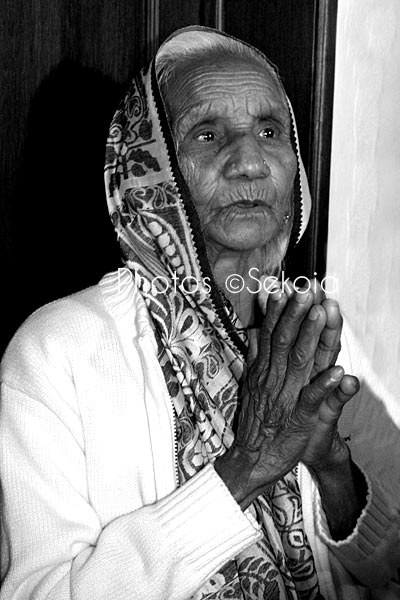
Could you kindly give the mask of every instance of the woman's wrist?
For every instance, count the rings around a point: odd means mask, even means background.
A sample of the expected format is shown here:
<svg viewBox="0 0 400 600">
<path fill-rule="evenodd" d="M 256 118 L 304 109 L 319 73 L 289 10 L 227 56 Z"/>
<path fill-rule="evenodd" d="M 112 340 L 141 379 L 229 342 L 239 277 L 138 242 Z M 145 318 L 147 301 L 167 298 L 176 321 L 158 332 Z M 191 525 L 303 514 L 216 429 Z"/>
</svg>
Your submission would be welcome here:
<svg viewBox="0 0 400 600">
<path fill-rule="evenodd" d="M 246 496 L 245 486 L 242 482 L 244 470 L 240 473 L 239 461 L 232 456 L 232 450 L 228 450 L 225 454 L 217 458 L 214 463 L 214 468 L 216 472 L 222 480 L 235 500 L 244 511 L 247 508 L 245 500 Z"/>
<path fill-rule="evenodd" d="M 338 437 L 331 445 L 329 453 L 324 455 L 317 461 L 311 463 L 305 462 L 306 466 L 313 474 L 317 479 L 320 474 L 333 472 L 337 471 L 340 472 L 349 468 L 351 461 L 351 455 L 349 447 L 343 439 L 338 436 Z"/>
<path fill-rule="evenodd" d="M 246 510 L 251 503 L 262 490 L 256 491 L 251 484 L 251 473 L 254 466 L 254 461 L 246 453 L 242 452 L 237 448 L 233 446 L 223 455 L 217 458 L 214 463 L 214 468 L 216 472 L 220 477 L 232 495 L 243 511 Z"/>
</svg>

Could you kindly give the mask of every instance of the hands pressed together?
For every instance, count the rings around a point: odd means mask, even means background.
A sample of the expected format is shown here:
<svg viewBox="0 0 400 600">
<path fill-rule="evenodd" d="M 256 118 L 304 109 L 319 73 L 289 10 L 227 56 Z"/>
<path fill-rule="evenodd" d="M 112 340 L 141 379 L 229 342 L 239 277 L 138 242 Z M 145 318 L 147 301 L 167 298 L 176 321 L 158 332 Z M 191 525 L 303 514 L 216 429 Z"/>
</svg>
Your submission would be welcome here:
<svg viewBox="0 0 400 600">
<path fill-rule="evenodd" d="M 351 477 L 350 458 L 348 447 L 338 434 L 337 423 L 344 406 L 360 388 L 356 377 L 344 373 L 343 369 L 335 364 L 340 348 L 342 321 L 337 302 L 326 298 L 315 280 L 309 292 L 292 290 L 286 294 L 279 290 L 268 295 L 264 319 L 259 334 L 257 356 L 249 359 L 247 373 L 241 393 L 241 406 L 235 440 L 229 450 L 215 461 L 215 468 L 243 510 L 261 493 L 276 482 L 301 461 L 323 482 L 325 473 L 340 472 L 339 482 L 345 471 L 345 477 Z"/>
</svg>

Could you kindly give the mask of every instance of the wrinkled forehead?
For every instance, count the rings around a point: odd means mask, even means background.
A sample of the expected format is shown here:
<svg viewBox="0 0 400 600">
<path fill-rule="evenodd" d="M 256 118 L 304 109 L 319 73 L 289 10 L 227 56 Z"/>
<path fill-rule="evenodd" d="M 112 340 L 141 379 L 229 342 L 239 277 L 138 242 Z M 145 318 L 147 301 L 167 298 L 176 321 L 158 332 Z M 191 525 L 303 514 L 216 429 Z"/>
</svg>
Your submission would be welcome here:
<svg viewBox="0 0 400 600">
<path fill-rule="evenodd" d="M 283 101 L 283 105 L 287 108 L 287 96 L 279 77 L 276 69 L 259 50 L 237 39 L 232 38 L 215 30 L 188 28 L 175 33 L 160 46 L 155 58 L 156 72 L 159 73 L 159 68 L 163 63 L 168 65 L 167 69 L 168 75 L 163 81 L 161 86 L 164 98 L 168 103 L 168 92 L 166 82 L 181 76 L 187 75 L 206 64 L 212 69 L 214 78 L 218 76 L 218 65 L 222 62 L 229 62 L 237 66 L 237 72 L 233 72 L 233 80 L 238 81 L 243 63 L 247 70 L 262 76 L 270 85 L 275 95 Z M 248 80 L 248 85 L 252 84 L 251 74 Z"/>
<path fill-rule="evenodd" d="M 207 53 L 203 56 L 184 59 L 175 69 L 171 80 L 179 84 L 179 88 L 182 92 L 190 93 L 189 85 L 196 81 L 202 80 L 205 85 L 212 85 L 224 91 L 233 91 L 244 86 L 250 91 L 267 94 L 275 101 L 287 106 L 284 92 L 275 72 L 266 62 L 263 64 L 250 57 L 244 57 L 239 55 L 227 54 L 216 51 Z"/>
<path fill-rule="evenodd" d="M 286 101 L 275 75 L 258 63 L 250 59 L 214 56 L 212 60 L 208 57 L 182 64 L 167 88 L 168 97 L 167 101 L 171 121 L 174 126 L 185 121 L 199 120 L 203 119 L 210 120 L 226 117 L 238 119 L 269 117 L 275 119 L 290 128 L 290 116 Z"/>
<path fill-rule="evenodd" d="M 164 90 L 164 97 L 170 121 L 174 128 L 179 123 L 179 129 L 184 121 L 198 120 L 205 117 L 209 120 L 229 115 L 239 119 L 247 115 L 256 119 L 262 116 L 274 118 L 290 129 L 290 116 L 286 98 L 276 74 L 268 64 L 255 60 L 251 57 L 223 53 L 216 51 L 197 57 L 186 58 L 177 65 Z"/>
</svg>

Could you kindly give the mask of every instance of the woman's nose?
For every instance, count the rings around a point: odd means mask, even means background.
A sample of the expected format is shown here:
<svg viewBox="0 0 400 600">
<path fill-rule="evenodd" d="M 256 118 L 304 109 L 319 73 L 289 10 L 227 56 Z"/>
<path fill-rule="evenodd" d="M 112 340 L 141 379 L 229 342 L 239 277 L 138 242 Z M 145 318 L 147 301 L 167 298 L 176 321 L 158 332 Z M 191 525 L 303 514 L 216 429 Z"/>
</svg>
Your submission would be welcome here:
<svg viewBox="0 0 400 600">
<path fill-rule="evenodd" d="M 247 178 L 249 179 L 264 178 L 269 176 L 270 170 L 266 159 L 263 158 L 258 142 L 250 136 L 241 136 L 233 142 L 229 151 L 229 155 L 225 165 L 225 177 L 229 179 L 232 178 Z"/>
</svg>

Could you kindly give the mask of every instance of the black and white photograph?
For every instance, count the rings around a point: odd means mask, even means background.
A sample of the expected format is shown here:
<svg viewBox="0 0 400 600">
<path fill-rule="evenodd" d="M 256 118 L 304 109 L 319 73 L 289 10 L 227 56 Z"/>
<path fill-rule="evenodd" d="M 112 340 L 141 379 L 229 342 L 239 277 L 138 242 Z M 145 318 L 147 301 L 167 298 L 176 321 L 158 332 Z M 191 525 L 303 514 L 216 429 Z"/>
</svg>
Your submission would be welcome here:
<svg viewBox="0 0 400 600">
<path fill-rule="evenodd" d="M 400 0 L 0 0 L 0 260 L 2 275 L 2 324 L 0 328 L 0 416 L 1 600 L 400 600 Z"/>
</svg>

